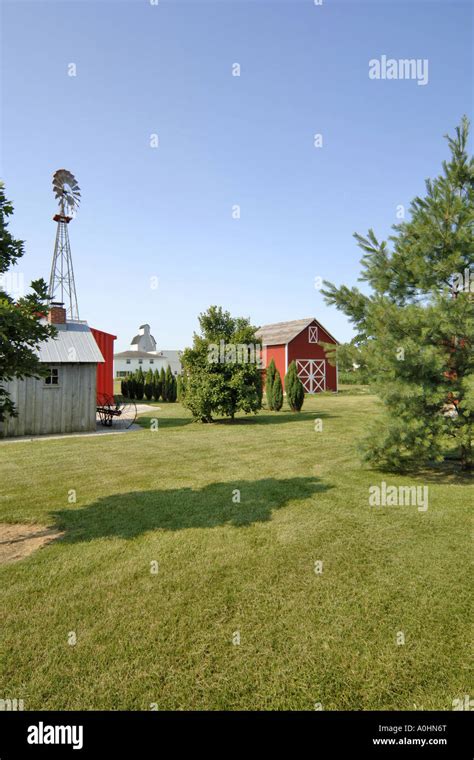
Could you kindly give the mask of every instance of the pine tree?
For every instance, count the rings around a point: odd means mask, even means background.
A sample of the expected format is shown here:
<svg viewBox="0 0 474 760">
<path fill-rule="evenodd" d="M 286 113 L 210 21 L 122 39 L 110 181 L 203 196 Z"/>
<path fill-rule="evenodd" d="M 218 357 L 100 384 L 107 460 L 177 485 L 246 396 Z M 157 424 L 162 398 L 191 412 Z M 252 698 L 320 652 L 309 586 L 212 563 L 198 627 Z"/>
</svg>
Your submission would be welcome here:
<svg viewBox="0 0 474 760">
<path fill-rule="evenodd" d="M 162 386 L 160 377 L 160 373 L 158 369 L 155 369 L 153 375 L 153 397 L 155 401 L 159 401 L 161 394 L 162 390 Z"/>
<path fill-rule="evenodd" d="M 173 375 L 169 364 L 166 369 L 165 378 L 165 392 L 167 401 L 172 402 L 173 400 Z"/>
<path fill-rule="evenodd" d="M 473 256 L 474 244 L 474 160 L 467 153 L 468 121 L 465 116 L 453 137 L 447 137 L 451 158 L 443 163 L 442 174 L 433 180 L 427 180 L 425 197 L 415 197 L 411 204 L 409 220 L 395 225 L 389 242 L 379 242 L 372 229 L 366 236 L 354 235 L 363 252 L 361 279 L 370 285 L 370 294 L 362 293 L 359 289 L 325 283 L 326 300 L 344 312 L 357 328 L 355 341 L 361 360 L 384 404 L 384 413 L 378 417 L 363 446 L 364 457 L 370 464 L 398 470 L 429 465 L 457 455 L 464 470 L 473 466 L 474 364 Z"/>
<path fill-rule="evenodd" d="M 165 371 L 163 367 L 162 367 L 160 372 L 161 394 L 162 400 L 165 401 L 167 400 L 166 391 L 166 380 Z"/>
<path fill-rule="evenodd" d="M 141 367 L 139 367 L 135 374 L 135 398 L 140 401 L 143 400 L 145 380 L 143 371 Z"/>
<path fill-rule="evenodd" d="M 266 395 L 267 409 L 274 410 L 273 399 L 273 387 L 275 378 L 276 370 L 275 362 L 272 358 L 266 370 Z"/>
<path fill-rule="evenodd" d="M 171 377 L 170 391 L 169 394 L 169 401 L 174 402 L 172 403 L 176 402 L 177 398 L 177 379 L 173 374 Z"/>
<path fill-rule="evenodd" d="M 153 396 L 153 370 L 149 369 L 146 374 L 145 378 L 144 389 L 144 394 L 147 400 L 152 400 Z"/>
<path fill-rule="evenodd" d="M 295 361 L 292 361 L 288 368 L 284 383 L 287 396 L 287 401 L 292 411 L 300 411 L 304 402 L 304 389 L 298 375 Z"/>
<path fill-rule="evenodd" d="M 283 402 L 283 392 L 280 374 L 277 369 L 275 373 L 275 378 L 273 383 L 272 394 L 273 410 L 278 411 L 282 408 Z"/>
</svg>

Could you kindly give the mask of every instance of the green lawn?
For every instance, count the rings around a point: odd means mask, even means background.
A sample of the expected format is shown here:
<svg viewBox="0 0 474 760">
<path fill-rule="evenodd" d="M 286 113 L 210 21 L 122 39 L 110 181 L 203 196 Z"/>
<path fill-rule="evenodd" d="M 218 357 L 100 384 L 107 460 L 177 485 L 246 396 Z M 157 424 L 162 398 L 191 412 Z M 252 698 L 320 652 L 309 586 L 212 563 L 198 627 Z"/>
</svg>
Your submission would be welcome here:
<svg viewBox="0 0 474 760">
<path fill-rule="evenodd" d="M 121 435 L 0 444 L 0 521 L 42 524 L 61 528 L 65 537 L 16 563 L 0 566 L 2 607 L 0 697 L 24 698 L 25 709 L 149 709 L 152 702 L 160 709 L 313 709 L 316 702 L 326 709 L 452 709 L 452 700 L 473 692 L 468 673 L 470 554 L 468 503 L 473 494 L 468 479 L 449 472 L 415 476 L 395 476 L 361 468 L 354 444 L 378 409 L 375 398 L 358 390 L 306 399 L 302 414 L 266 413 L 208 425 L 193 424 L 180 405 L 158 405 L 159 431 L 143 429 Z M 389 484 L 429 485 L 429 509 L 423 513 L 415 507 L 369 507 L 368 488 L 384 480 Z M 76 489 L 77 503 L 68 504 L 69 489 Z M 314 431 L 314 418 L 323 420 L 323 432 Z M 67 643 L 71 630 L 78 636 L 75 647 Z M 405 645 L 397 645 L 397 632 L 404 632 Z M 315 573 L 315 561 L 323 561 L 323 573 Z M 241 503 L 233 502 L 234 489 L 240 489 Z M 158 561 L 158 574 L 150 573 L 151 561 Z M 238 630 L 241 644 L 232 644 Z"/>
</svg>

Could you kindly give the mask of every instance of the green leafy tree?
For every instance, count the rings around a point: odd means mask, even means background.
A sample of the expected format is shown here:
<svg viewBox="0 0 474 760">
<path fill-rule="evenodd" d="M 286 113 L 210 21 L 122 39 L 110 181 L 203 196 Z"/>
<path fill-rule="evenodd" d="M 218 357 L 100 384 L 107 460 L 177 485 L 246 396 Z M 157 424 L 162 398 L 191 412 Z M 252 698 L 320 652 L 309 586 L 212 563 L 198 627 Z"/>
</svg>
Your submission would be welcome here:
<svg viewBox="0 0 474 760">
<path fill-rule="evenodd" d="M 153 397 L 155 401 L 159 401 L 161 396 L 162 388 L 159 369 L 155 369 L 153 375 Z"/>
<path fill-rule="evenodd" d="M 262 408 L 263 396 L 263 371 L 262 366 L 263 365 L 259 364 L 259 372 L 256 378 L 255 385 L 257 393 L 259 407 L 257 408 Z"/>
<path fill-rule="evenodd" d="M 233 418 L 238 410 L 253 414 L 261 407 L 260 382 L 260 370 L 258 364 L 258 353 L 255 349 L 256 343 L 255 329 L 246 318 L 234 318 L 220 307 L 212 306 L 207 311 L 199 316 L 200 334 L 195 334 L 192 347 L 185 350 L 181 358 L 186 376 L 186 393 L 183 404 L 191 410 L 194 418 L 209 423 L 216 414 Z"/>
<path fill-rule="evenodd" d="M 152 400 L 153 396 L 153 384 L 154 380 L 153 375 L 153 371 L 149 368 L 145 376 L 144 389 L 144 395 L 147 400 Z"/>
<path fill-rule="evenodd" d="M 357 288 L 326 283 L 324 292 L 327 302 L 342 310 L 355 325 L 362 366 L 368 368 L 368 375 L 383 401 L 384 411 L 376 420 L 363 446 L 364 457 L 370 464 L 398 470 L 439 463 L 447 456 L 458 456 L 463 469 L 472 469 L 474 320 L 473 308 L 474 194 L 474 162 L 467 152 L 468 120 L 464 117 L 454 136 L 447 138 L 451 156 L 443 165 L 441 174 L 433 180 L 426 180 L 426 194 L 411 201 L 409 220 L 394 226 L 389 241 L 379 241 L 372 229 L 366 236 L 354 235 L 363 252 L 361 281 L 367 282 L 369 293 L 362 292 Z"/>
<path fill-rule="evenodd" d="M 135 398 L 139 401 L 143 400 L 144 394 L 145 379 L 143 371 L 141 367 L 139 367 L 135 374 Z"/>
<path fill-rule="evenodd" d="M 4 185 L 0 182 L 0 421 L 4 420 L 7 415 L 16 416 L 18 412 L 7 390 L 3 384 L 16 378 L 39 377 L 45 375 L 45 368 L 40 363 L 35 350 L 41 342 L 57 335 L 55 328 L 40 321 L 42 315 L 48 312 L 47 296 L 47 286 L 43 279 L 38 279 L 30 283 L 31 292 L 16 300 L 6 291 L 12 289 L 8 287 L 9 271 L 24 254 L 24 242 L 14 238 L 8 228 L 8 219 L 13 213 L 13 204 L 5 198 Z"/>
<path fill-rule="evenodd" d="M 273 396 L 273 387 L 275 379 L 276 373 L 276 366 L 273 358 L 272 358 L 266 370 L 266 381 L 265 385 L 266 399 L 268 409 L 272 410 L 274 409 Z"/>
<path fill-rule="evenodd" d="M 273 409 L 278 412 L 282 407 L 283 403 L 283 391 L 280 374 L 276 368 L 275 375 L 272 390 L 272 397 Z"/>
<path fill-rule="evenodd" d="M 300 411 L 304 402 L 304 389 L 297 373 L 297 369 L 295 361 L 292 361 L 289 366 L 285 379 L 285 389 L 287 397 L 287 401 L 292 411 Z"/>
<path fill-rule="evenodd" d="M 186 393 L 186 374 L 181 374 L 183 375 L 178 375 L 177 380 L 177 400 L 182 403 L 183 403 Z"/>
<path fill-rule="evenodd" d="M 160 372 L 161 392 L 162 400 L 165 401 L 167 400 L 166 391 L 166 377 L 164 368 L 162 367 Z"/>
</svg>

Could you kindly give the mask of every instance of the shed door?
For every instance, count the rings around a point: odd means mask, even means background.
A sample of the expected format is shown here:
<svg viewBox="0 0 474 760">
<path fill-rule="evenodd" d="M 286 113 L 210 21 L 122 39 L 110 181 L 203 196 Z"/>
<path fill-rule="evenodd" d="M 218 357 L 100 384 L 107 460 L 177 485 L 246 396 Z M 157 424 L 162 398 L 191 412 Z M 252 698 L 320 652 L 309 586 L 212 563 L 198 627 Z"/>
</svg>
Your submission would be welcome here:
<svg viewBox="0 0 474 760">
<path fill-rule="evenodd" d="M 312 394 L 326 389 L 326 361 L 323 359 L 318 359 L 316 360 L 296 360 L 297 372 L 300 379 L 306 392 Z"/>
</svg>

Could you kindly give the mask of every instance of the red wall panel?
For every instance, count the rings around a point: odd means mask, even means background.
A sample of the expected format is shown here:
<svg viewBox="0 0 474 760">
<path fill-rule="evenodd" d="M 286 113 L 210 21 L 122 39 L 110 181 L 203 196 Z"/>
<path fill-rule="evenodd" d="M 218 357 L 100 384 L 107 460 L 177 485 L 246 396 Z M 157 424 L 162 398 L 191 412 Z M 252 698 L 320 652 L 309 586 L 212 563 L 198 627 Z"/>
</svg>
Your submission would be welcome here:
<svg viewBox="0 0 474 760">
<path fill-rule="evenodd" d="M 97 395 L 102 394 L 113 396 L 113 370 L 114 342 L 117 336 L 92 328 L 90 329 L 104 358 L 104 363 L 97 364 Z"/>
<path fill-rule="evenodd" d="M 263 347 L 263 363 L 267 368 L 273 358 L 277 369 L 280 373 L 282 385 L 284 388 L 284 378 L 286 373 L 285 362 L 285 345 L 277 345 L 273 346 Z"/>
</svg>

